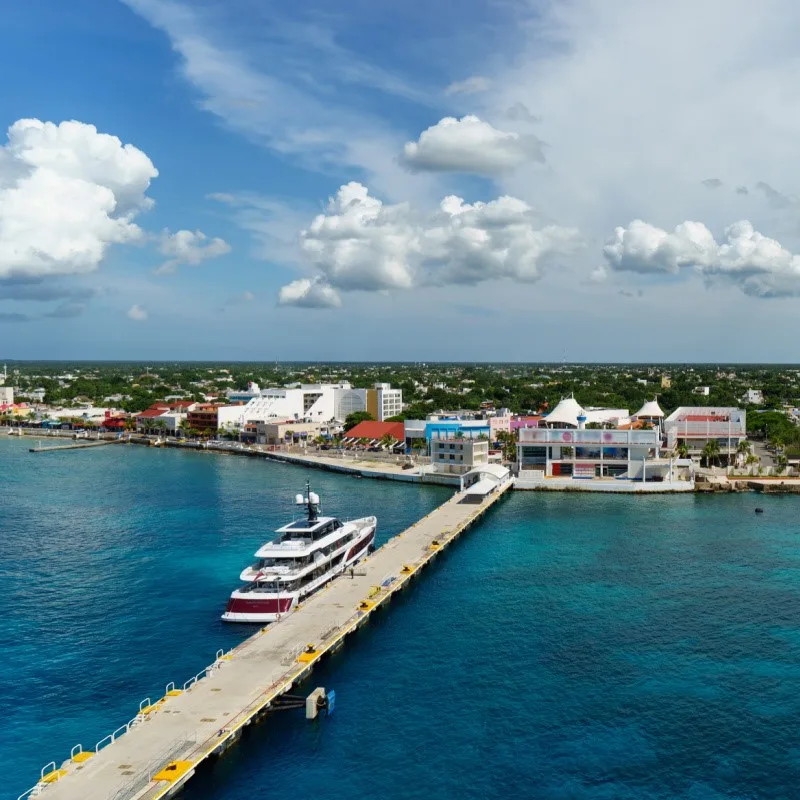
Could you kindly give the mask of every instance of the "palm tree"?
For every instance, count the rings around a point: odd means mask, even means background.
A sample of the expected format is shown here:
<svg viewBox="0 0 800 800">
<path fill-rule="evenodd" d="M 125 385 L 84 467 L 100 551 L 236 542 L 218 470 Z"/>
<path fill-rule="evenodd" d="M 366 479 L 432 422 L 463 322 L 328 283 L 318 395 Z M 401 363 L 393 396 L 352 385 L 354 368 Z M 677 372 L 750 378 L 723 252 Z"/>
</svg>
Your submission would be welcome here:
<svg viewBox="0 0 800 800">
<path fill-rule="evenodd" d="M 497 439 L 501 446 L 503 452 L 503 456 L 506 461 L 516 461 L 516 453 L 517 437 L 516 433 L 505 431 L 499 431 L 497 435 Z"/>
<path fill-rule="evenodd" d="M 396 439 L 388 433 L 382 436 L 379 443 L 385 450 L 389 450 L 396 443 Z"/>
<path fill-rule="evenodd" d="M 709 467 L 712 459 L 716 461 L 720 451 L 718 443 L 716 439 L 709 439 L 704 447 L 702 452 L 706 459 L 706 466 Z"/>
<path fill-rule="evenodd" d="M 689 458 L 689 449 L 687 444 L 685 440 L 679 440 L 676 449 L 679 458 L 684 459 Z"/>
</svg>

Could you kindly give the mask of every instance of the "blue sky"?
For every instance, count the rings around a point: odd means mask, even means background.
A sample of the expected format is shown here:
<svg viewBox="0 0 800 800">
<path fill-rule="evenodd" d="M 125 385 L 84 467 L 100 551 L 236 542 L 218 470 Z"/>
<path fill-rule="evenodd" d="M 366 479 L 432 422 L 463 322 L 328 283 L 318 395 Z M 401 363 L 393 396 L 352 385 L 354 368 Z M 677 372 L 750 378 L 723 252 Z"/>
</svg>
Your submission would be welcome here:
<svg viewBox="0 0 800 800">
<path fill-rule="evenodd" d="M 766 0 L 756 13 L 745 0 L 678 0 L 667 9 L 642 0 L 483 3 L 475 1 L 401 4 L 182 0 L 32 0 L 6 8 L 0 34 L 2 88 L 0 152 L 0 325 L 7 358 L 359 359 L 793 361 L 800 282 L 800 211 L 796 151 L 800 125 L 795 48 L 800 12 L 789 0 Z"/>
</svg>

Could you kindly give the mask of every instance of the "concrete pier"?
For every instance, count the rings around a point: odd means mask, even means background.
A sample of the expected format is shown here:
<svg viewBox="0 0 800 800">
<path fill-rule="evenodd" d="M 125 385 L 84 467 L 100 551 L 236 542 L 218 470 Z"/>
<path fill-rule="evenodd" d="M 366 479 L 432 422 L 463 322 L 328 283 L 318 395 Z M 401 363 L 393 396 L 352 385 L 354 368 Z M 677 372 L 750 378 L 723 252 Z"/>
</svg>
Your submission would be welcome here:
<svg viewBox="0 0 800 800">
<path fill-rule="evenodd" d="M 293 611 L 227 653 L 219 652 L 216 661 L 183 684 L 167 684 L 164 697 L 153 702 L 146 700 L 130 722 L 90 747 L 75 746 L 71 758 L 59 768 L 53 762 L 43 770 L 42 780 L 20 798 L 41 795 L 50 800 L 158 800 L 177 792 L 205 759 L 226 749 L 238 739 L 244 726 L 252 723 L 270 709 L 271 702 L 307 677 L 321 658 L 342 646 L 347 635 L 362 625 L 505 494 L 513 484 L 507 480 L 482 499 L 459 493 L 359 563 L 353 576 L 345 573 Z"/>
<path fill-rule="evenodd" d="M 58 445 L 46 447 L 35 447 L 29 448 L 29 452 L 34 453 L 39 453 L 89 448 L 115 444 L 123 440 L 114 439 L 112 440 L 96 440 L 88 441 L 84 440 L 64 445 Z"/>
</svg>

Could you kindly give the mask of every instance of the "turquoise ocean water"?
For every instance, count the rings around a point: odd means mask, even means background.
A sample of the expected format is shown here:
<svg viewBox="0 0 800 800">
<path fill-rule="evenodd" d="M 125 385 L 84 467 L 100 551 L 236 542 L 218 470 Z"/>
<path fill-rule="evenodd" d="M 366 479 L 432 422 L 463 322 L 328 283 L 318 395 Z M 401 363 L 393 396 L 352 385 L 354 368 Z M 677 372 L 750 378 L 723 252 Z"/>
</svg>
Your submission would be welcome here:
<svg viewBox="0 0 800 800">
<path fill-rule="evenodd" d="M 337 690 L 337 712 L 317 725 L 287 711 L 248 731 L 239 745 L 189 783 L 186 800 L 243 800 L 254 797 L 395 798 L 553 798 L 558 800 L 680 798 L 797 798 L 800 788 L 800 498 L 675 496 L 662 498 L 514 493 L 312 676 L 309 683 Z M 0 632 L 1 796 L 14 797 L 34 782 L 44 762 L 63 759 L 78 741 L 88 747 L 132 716 L 144 696 L 157 697 L 168 680 L 184 681 L 248 632 L 217 619 L 239 571 L 272 529 L 292 515 L 291 499 L 309 476 L 327 511 L 345 516 L 378 513 L 382 542 L 448 497 L 448 490 L 359 480 L 241 458 L 116 446 L 83 452 L 30 455 L 26 439 L 0 442 Z"/>
</svg>

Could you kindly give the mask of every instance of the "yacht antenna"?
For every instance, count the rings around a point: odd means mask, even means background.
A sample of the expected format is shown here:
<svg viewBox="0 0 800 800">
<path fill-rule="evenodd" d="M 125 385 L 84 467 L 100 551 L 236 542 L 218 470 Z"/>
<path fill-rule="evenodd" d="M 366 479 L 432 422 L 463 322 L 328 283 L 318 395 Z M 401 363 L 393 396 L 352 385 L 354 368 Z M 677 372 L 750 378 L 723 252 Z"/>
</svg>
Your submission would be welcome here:
<svg viewBox="0 0 800 800">
<path fill-rule="evenodd" d="M 308 514 L 308 522 L 314 522 L 318 519 L 319 505 L 319 497 L 310 490 L 310 481 L 307 481 L 306 494 Z"/>
</svg>

